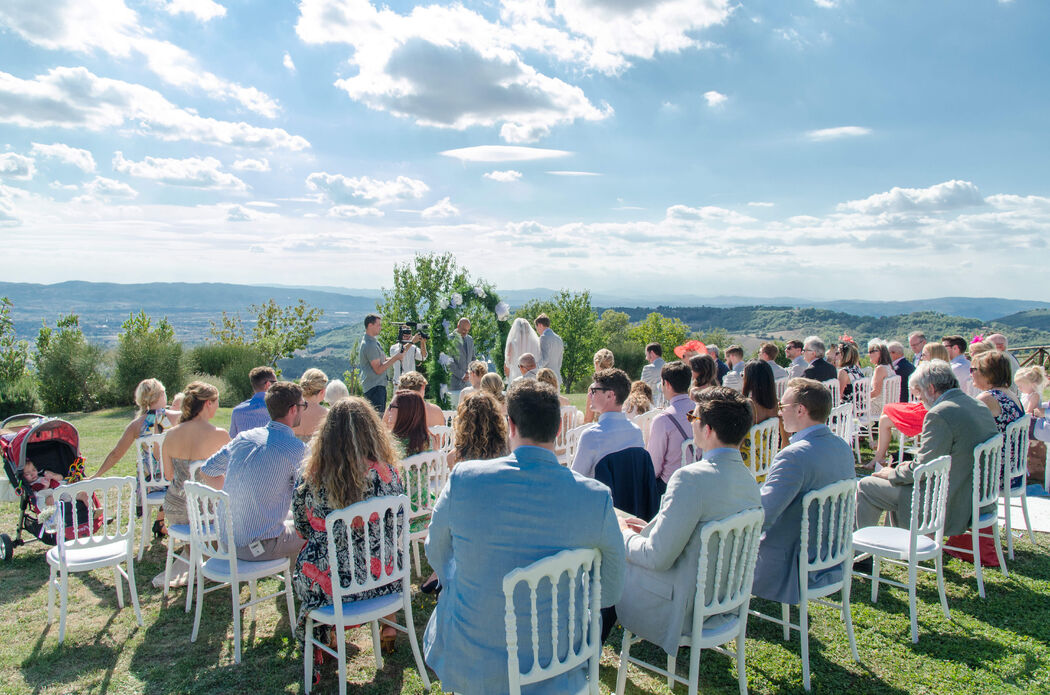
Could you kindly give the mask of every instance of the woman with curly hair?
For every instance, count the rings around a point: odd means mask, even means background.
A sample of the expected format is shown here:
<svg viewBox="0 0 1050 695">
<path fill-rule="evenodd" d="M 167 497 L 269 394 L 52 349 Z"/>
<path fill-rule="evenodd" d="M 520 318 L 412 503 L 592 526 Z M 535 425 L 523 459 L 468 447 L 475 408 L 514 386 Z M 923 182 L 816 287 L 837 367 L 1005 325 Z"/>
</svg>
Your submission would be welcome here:
<svg viewBox="0 0 1050 695">
<path fill-rule="evenodd" d="M 493 459 L 507 455 L 509 451 L 507 436 L 507 424 L 499 403 L 491 394 L 484 392 L 474 392 L 460 402 L 454 422 L 454 447 L 447 457 L 447 462 L 451 466 L 460 461 Z"/>
<path fill-rule="evenodd" d="M 629 419 L 645 413 L 653 408 L 653 392 L 651 386 L 645 382 L 640 380 L 632 382 L 630 391 L 627 398 L 624 402 L 621 410 Z"/>
</svg>

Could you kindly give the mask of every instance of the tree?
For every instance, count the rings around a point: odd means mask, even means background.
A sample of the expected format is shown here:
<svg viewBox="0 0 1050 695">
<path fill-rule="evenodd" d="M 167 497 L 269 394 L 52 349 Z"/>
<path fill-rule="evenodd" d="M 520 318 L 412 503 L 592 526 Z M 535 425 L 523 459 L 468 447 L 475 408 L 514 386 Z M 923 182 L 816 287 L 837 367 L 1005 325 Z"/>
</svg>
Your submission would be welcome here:
<svg viewBox="0 0 1050 695">
<path fill-rule="evenodd" d="M 165 317 L 161 319 L 154 326 L 152 320 L 143 310 L 138 314 L 130 314 L 128 319 L 122 323 L 117 346 L 114 382 L 116 393 L 121 401 L 133 392 L 138 383 L 145 378 L 158 378 L 172 393 L 183 387 L 183 375 L 181 361 L 183 351 L 182 346 L 176 339 L 174 329 Z"/>
<path fill-rule="evenodd" d="M 684 343 L 690 331 L 688 326 L 678 318 L 668 318 L 657 312 L 652 312 L 647 315 L 646 319 L 637 325 L 630 328 L 629 335 L 633 340 L 644 345 L 653 342 L 660 343 L 663 349 L 668 352 L 675 347 Z"/>
<path fill-rule="evenodd" d="M 599 329 L 599 317 L 592 307 L 589 291 L 577 293 L 561 290 L 557 295 L 549 300 L 532 300 L 518 310 L 516 316 L 527 318 L 532 322 L 539 313 L 546 313 L 551 320 L 551 326 L 562 338 L 564 342 L 562 373 L 566 392 L 570 392 L 572 386 L 593 373 L 593 353 L 601 347 L 603 335 Z"/>
<path fill-rule="evenodd" d="M 63 412 L 93 408 L 103 387 L 103 380 L 99 371 L 102 355 L 100 348 L 87 342 L 79 326 L 79 318 L 75 313 L 58 318 L 55 330 L 44 324 L 40 329 L 36 343 L 36 363 L 40 387 L 40 395 L 47 412 Z"/>
<path fill-rule="evenodd" d="M 220 325 L 212 321 L 211 334 L 219 343 L 234 345 L 248 345 L 260 352 L 271 366 L 275 366 L 279 359 L 291 356 L 295 351 L 306 347 L 315 332 L 314 325 L 324 314 L 325 310 L 307 305 L 301 298 L 296 305 L 281 307 L 272 298 L 262 305 L 251 305 L 248 310 L 256 318 L 250 341 L 239 315 L 229 315 L 223 311 Z"/>
<path fill-rule="evenodd" d="M 11 383 L 21 379 L 26 376 L 29 359 L 29 345 L 27 341 L 17 340 L 13 321 L 10 316 L 12 302 L 6 297 L 0 297 L 0 383 Z"/>
</svg>

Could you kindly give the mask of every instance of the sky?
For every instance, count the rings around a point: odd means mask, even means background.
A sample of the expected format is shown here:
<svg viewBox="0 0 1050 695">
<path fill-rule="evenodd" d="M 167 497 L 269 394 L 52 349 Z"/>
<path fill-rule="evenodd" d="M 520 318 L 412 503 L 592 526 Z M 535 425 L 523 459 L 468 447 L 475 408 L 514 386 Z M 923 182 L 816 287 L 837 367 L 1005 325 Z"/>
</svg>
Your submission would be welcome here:
<svg viewBox="0 0 1050 695">
<path fill-rule="evenodd" d="M 421 252 L 451 252 L 475 275 L 506 289 L 544 287 L 644 295 L 729 295 L 892 300 L 965 295 L 1050 300 L 1049 52 L 1050 4 L 1041 0 L 906 1 L 818 0 L 495 0 L 452 4 L 339 0 L 268 2 L 239 0 L 5 0 L 0 5 L 0 247 L 6 250 L 0 278 L 12 281 L 223 282 L 375 288 L 392 285 L 393 266 Z"/>
</svg>

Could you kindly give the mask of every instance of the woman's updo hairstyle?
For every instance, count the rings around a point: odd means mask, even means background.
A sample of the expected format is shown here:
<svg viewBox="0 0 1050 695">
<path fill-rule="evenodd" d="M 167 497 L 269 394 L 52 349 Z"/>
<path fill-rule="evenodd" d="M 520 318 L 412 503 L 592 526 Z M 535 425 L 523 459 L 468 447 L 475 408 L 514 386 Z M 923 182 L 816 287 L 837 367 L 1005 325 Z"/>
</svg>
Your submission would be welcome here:
<svg viewBox="0 0 1050 695">
<path fill-rule="evenodd" d="M 165 394 L 165 387 L 158 379 L 152 378 L 148 378 L 141 381 L 137 386 L 134 393 L 135 404 L 138 406 L 138 414 L 141 415 L 149 411 L 152 404 L 163 394 Z"/>
<path fill-rule="evenodd" d="M 189 384 L 183 392 L 184 396 L 181 411 L 180 423 L 192 420 L 198 416 L 206 403 L 218 399 L 219 393 L 216 387 L 201 381 L 194 381 Z"/>
<path fill-rule="evenodd" d="M 304 396 L 308 397 L 312 397 L 324 391 L 328 383 L 328 377 L 322 370 L 315 368 L 308 368 L 302 375 L 299 381 L 299 385 Z"/>
</svg>

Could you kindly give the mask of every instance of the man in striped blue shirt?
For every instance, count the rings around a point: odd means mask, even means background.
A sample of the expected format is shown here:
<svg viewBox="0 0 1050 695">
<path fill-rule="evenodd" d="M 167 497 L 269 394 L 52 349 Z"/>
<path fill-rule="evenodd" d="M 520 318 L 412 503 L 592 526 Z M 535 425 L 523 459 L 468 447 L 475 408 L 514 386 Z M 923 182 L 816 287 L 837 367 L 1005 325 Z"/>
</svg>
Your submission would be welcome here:
<svg viewBox="0 0 1050 695">
<path fill-rule="evenodd" d="M 307 407 L 299 387 L 291 382 L 278 382 L 270 387 L 265 396 L 265 404 L 271 419 L 265 426 L 243 431 L 210 458 L 201 469 L 201 478 L 205 483 L 229 493 L 237 557 L 243 560 L 258 561 L 297 556 L 305 542 L 292 525 L 286 523 L 296 480 L 306 452 L 306 445 L 295 437 L 292 428 L 299 424 L 301 414 Z"/>
</svg>

